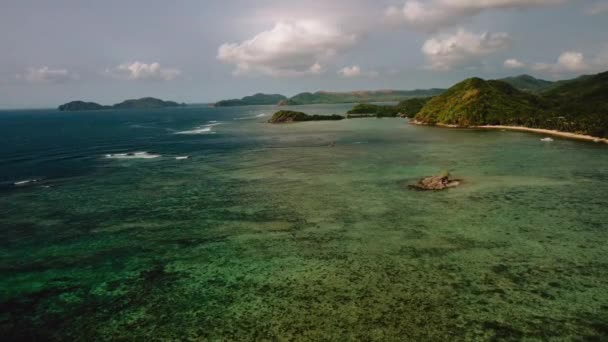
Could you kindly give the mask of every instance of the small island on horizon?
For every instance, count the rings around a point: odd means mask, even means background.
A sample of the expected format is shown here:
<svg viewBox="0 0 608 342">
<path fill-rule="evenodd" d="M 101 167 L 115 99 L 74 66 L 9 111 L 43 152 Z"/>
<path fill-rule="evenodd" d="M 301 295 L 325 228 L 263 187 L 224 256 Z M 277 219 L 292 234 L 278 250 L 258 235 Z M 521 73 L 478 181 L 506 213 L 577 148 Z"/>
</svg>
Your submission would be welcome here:
<svg viewBox="0 0 608 342">
<path fill-rule="evenodd" d="M 239 99 L 224 100 L 216 102 L 213 106 L 218 107 L 261 105 L 292 106 L 298 105 L 321 104 L 357 103 L 374 102 L 396 102 L 412 98 L 423 98 L 435 96 L 443 93 L 446 89 L 432 88 L 430 89 L 402 90 L 383 90 L 361 91 L 342 92 L 318 91 L 314 93 L 306 92 L 301 93 L 289 98 L 283 95 L 277 94 L 267 94 L 259 93 Z"/>
<path fill-rule="evenodd" d="M 98 110 L 121 109 L 148 109 L 159 108 L 176 107 L 187 106 L 183 102 L 182 104 L 172 101 L 163 101 L 163 100 L 151 97 L 146 97 L 138 99 L 130 99 L 110 106 L 98 104 L 94 102 L 74 101 L 69 102 L 57 107 L 59 111 L 93 111 Z"/>
</svg>

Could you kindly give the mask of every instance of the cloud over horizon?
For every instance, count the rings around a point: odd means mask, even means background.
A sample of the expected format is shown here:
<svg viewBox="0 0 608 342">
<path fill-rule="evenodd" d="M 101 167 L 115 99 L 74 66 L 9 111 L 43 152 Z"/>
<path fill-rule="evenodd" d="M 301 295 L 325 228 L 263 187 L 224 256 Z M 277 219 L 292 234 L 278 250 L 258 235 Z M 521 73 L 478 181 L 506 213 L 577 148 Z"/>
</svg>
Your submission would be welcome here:
<svg viewBox="0 0 608 342">
<path fill-rule="evenodd" d="M 226 43 L 221 45 L 218 50 L 217 59 L 225 63 L 235 65 L 234 75 L 259 74 L 276 77 L 291 76 L 299 76 L 322 73 L 323 69 L 323 64 L 354 45 L 357 39 L 355 35 L 344 33 L 331 25 L 313 20 L 297 20 L 299 21 L 277 22 L 272 29 L 259 33 L 253 37 L 240 43 Z"/>
<path fill-rule="evenodd" d="M 52 84 L 63 83 L 80 79 L 79 78 L 79 75 L 71 72 L 66 69 L 52 69 L 47 66 L 37 67 L 39 68 L 32 67 L 28 68 L 22 73 L 17 74 L 16 77 L 17 80 L 26 82 L 32 84 Z"/>
<path fill-rule="evenodd" d="M 368 77 L 376 77 L 380 74 L 379 73 L 375 71 L 365 71 L 358 65 L 351 65 L 353 66 L 348 66 L 343 68 L 338 71 L 338 74 L 344 78 Z"/>
<path fill-rule="evenodd" d="M 526 63 L 515 58 L 507 59 L 504 63 L 504 67 L 508 69 L 521 69 L 525 68 L 537 72 L 543 72 L 554 77 L 558 77 L 564 74 L 589 73 L 605 71 L 608 67 L 608 48 L 595 55 L 595 58 L 588 59 L 582 52 L 578 51 L 570 50 L 562 52 L 557 58 L 555 62 L 548 62 Z"/>
<path fill-rule="evenodd" d="M 525 67 L 525 64 L 522 62 L 514 58 L 509 59 L 505 60 L 504 65 L 507 68 L 512 69 L 516 69 Z"/>
<path fill-rule="evenodd" d="M 106 74 L 114 78 L 119 79 L 137 81 L 137 80 L 146 81 L 171 81 L 178 77 L 181 73 L 180 69 L 162 67 L 160 63 L 156 62 L 147 64 L 138 61 L 121 64 L 114 68 L 106 69 Z"/>
<path fill-rule="evenodd" d="M 547 71 L 555 73 L 566 72 L 581 72 L 589 70 L 589 66 L 586 62 L 583 53 L 575 51 L 566 51 L 560 55 L 555 63 L 537 63 L 531 66 L 532 69 L 536 71 Z"/>
<path fill-rule="evenodd" d="M 503 9 L 527 9 L 537 7 L 560 5 L 568 0 L 436 0 L 425 2 L 417 0 L 408 0 L 402 7 L 392 6 L 388 7 L 385 12 L 388 17 L 404 23 L 411 28 L 423 31 L 433 32 L 443 28 L 457 25 L 467 19 L 478 15 L 485 11 Z"/>
<path fill-rule="evenodd" d="M 427 67 L 432 70 L 446 71 L 458 66 L 466 66 L 472 63 L 478 62 L 479 58 L 488 55 L 505 48 L 510 44 L 510 36 L 504 32 L 494 33 L 485 32 L 478 34 L 467 31 L 463 29 L 459 29 L 455 34 L 447 35 L 441 35 L 428 39 L 422 47 L 422 51 L 430 63 Z"/>
</svg>

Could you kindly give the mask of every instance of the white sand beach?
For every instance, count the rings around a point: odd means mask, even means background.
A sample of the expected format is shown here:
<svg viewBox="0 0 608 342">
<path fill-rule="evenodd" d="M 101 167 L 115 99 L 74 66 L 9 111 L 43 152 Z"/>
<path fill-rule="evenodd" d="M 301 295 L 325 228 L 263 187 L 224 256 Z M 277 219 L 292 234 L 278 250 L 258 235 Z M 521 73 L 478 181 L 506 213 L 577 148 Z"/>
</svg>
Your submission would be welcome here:
<svg viewBox="0 0 608 342">
<path fill-rule="evenodd" d="M 491 125 L 486 125 L 482 126 L 475 126 L 471 128 L 493 129 L 510 130 L 519 131 L 530 132 L 549 135 L 567 138 L 594 142 L 601 143 L 608 143 L 608 139 L 602 138 L 581 134 L 545 129 L 531 128 L 519 126 L 513 126 Z"/>
</svg>

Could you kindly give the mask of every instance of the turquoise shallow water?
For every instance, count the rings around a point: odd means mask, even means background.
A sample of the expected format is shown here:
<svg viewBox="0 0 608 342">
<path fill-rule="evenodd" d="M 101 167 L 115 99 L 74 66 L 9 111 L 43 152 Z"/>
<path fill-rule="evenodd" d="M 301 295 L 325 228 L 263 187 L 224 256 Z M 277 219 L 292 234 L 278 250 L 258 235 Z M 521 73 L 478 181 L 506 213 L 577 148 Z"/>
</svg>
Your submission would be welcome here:
<svg viewBox="0 0 608 342">
<path fill-rule="evenodd" d="M 56 340 L 173 339 L 226 340 L 599 340 L 608 339 L 608 148 L 602 145 L 557 139 L 552 143 L 540 143 L 541 136 L 526 133 L 446 129 L 412 126 L 400 119 L 366 119 L 273 126 L 265 123 L 274 107 L 215 108 L 190 107 L 152 111 L 61 113 L 50 111 L 0 112 L 0 334 L 9 340 L 48 339 Z M 446 170 L 465 181 L 462 187 L 443 192 L 431 193 L 407 190 L 407 185 L 419 178 Z M 305 112 L 322 114 L 343 113 L 350 106 L 303 106 Z M 109 158 L 105 155 L 144 151 L 159 158 Z M 29 179 L 39 181 L 18 186 L 12 184 Z M 175 160 L 189 154 L 191 159 Z"/>
</svg>

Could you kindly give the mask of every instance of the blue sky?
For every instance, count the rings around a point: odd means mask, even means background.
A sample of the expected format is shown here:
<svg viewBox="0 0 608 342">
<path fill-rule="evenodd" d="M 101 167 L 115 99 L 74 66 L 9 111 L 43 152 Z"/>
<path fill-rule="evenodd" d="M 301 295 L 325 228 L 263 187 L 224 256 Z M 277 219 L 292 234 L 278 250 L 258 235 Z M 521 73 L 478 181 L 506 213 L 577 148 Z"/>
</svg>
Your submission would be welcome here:
<svg viewBox="0 0 608 342">
<path fill-rule="evenodd" d="M 71 100 L 80 99 L 109 104 L 128 98 L 151 96 L 186 102 L 210 102 L 262 92 L 292 95 L 302 91 L 331 90 L 410 89 L 448 86 L 466 77 L 494 78 L 525 73 L 548 79 L 560 79 L 608 70 L 608 0 L 489 0 L 315 1 L 242 0 L 236 1 L 116 1 L 58 0 L 52 1 L 4 0 L 0 14 L 0 108 L 53 107 Z"/>
</svg>

